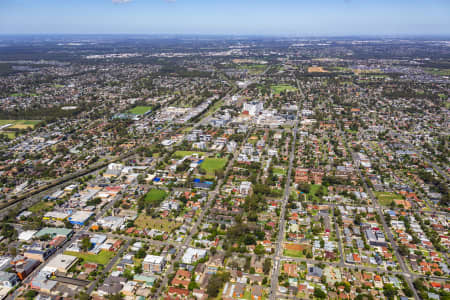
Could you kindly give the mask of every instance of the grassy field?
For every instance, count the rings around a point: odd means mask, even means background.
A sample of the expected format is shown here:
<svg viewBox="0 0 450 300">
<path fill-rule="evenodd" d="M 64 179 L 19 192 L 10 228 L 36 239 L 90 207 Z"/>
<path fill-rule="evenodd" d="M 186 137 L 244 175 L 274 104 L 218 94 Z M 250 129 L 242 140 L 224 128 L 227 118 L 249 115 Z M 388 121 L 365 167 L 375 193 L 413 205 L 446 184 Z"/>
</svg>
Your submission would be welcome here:
<svg viewBox="0 0 450 300">
<path fill-rule="evenodd" d="M 286 170 L 283 168 L 278 167 L 274 167 L 273 170 L 273 174 L 278 175 L 284 175 L 282 176 L 286 175 Z"/>
<path fill-rule="evenodd" d="M 192 155 L 196 153 L 199 157 L 204 155 L 206 154 L 205 152 L 197 151 L 176 151 L 173 155 L 174 158 L 183 158 L 183 157 Z"/>
<path fill-rule="evenodd" d="M 10 132 L 0 131 L 0 134 L 4 134 L 5 135 L 10 139 L 14 139 L 16 137 L 16 133 L 14 132 Z"/>
<path fill-rule="evenodd" d="M 224 100 L 222 99 L 217 101 L 208 109 L 208 111 L 202 115 L 202 120 L 206 118 L 214 113 L 224 104 Z"/>
<path fill-rule="evenodd" d="M 284 256 L 297 257 L 304 257 L 303 253 L 302 252 L 302 251 L 286 249 L 284 249 L 283 254 Z"/>
<path fill-rule="evenodd" d="M 150 228 L 167 232 L 171 232 L 172 230 L 177 228 L 183 224 L 174 221 L 170 221 L 167 219 L 153 218 L 150 216 L 146 216 L 145 214 L 141 214 L 135 221 L 134 223 L 139 229 Z"/>
<path fill-rule="evenodd" d="M 48 208 L 53 207 L 53 203 L 52 202 L 48 202 L 40 201 L 29 208 L 28 210 L 34 213 L 37 213 L 42 211 Z"/>
<path fill-rule="evenodd" d="M 225 158 L 205 158 L 201 165 L 201 168 L 205 170 L 208 174 L 209 175 L 214 175 L 215 170 L 217 170 L 224 169 L 226 165 L 227 161 L 227 159 Z"/>
<path fill-rule="evenodd" d="M 137 106 L 133 108 L 128 111 L 133 114 L 142 115 L 146 113 L 152 109 L 152 106 Z"/>
<path fill-rule="evenodd" d="M 151 203 L 156 202 L 161 202 L 165 198 L 167 194 L 166 191 L 157 189 L 152 189 L 146 194 L 145 199 L 146 201 Z"/>
<path fill-rule="evenodd" d="M 250 74 L 259 74 L 263 72 L 268 66 L 264 64 L 242 64 L 244 65 L 239 65 L 238 69 L 244 69 L 248 70 Z"/>
<path fill-rule="evenodd" d="M 389 206 L 393 200 L 399 199 L 403 199 L 404 198 L 400 195 L 395 193 L 389 192 L 375 192 L 375 196 L 376 196 L 380 204 L 381 205 L 385 206 Z"/>
<path fill-rule="evenodd" d="M 110 251 L 102 250 L 97 254 L 93 254 L 77 252 L 65 251 L 64 254 L 78 257 L 84 260 L 85 261 L 99 264 L 106 265 L 116 254 L 117 253 Z"/>
<path fill-rule="evenodd" d="M 318 196 L 317 195 L 320 189 L 322 189 L 322 191 L 323 195 L 327 195 L 327 191 L 326 187 L 318 184 L 312 184 L 311 186 L 310 184 L 310 189 L 308 194 L 308 198 L 311 200 L 315 200 L 318 201 L 320 200 Z"/>
<path fill-rule="evenodd" d="M 284 84 L 280 84 L 282 85 L 275 85 L 271 86 L 271 88 L 274 94 L 280 94 L 282 92 L 296 91 L 297 89 L 294 87 L 290 85 Z"/>
<path fill-rule="evenodd" d="M 11 97 L 24 97 L 29 96 L 34 97 L 38 96 L 37 94 L 33 93 L 28 94 L 22 93 L 14 93 L 9 96 Z"/>
<path fill-rule="evenodd" d="M 450 69 L 446 69 L 430 68 L 426 68 L 426 72 L 427 72 L 434 75 L 441 76 L 450 76 Z"/>
<path fill-rule="evenodd" d="M 0 126 L 2 126 L 7 124 L 11 124 L 13 125 L 6 128 L 5 127 L 6 131 L 8 129 L 21 129 L 30 128 L 34 129 L 34 127 L 42 121 L 38 120 L 0 120 Z"/>
</svg>

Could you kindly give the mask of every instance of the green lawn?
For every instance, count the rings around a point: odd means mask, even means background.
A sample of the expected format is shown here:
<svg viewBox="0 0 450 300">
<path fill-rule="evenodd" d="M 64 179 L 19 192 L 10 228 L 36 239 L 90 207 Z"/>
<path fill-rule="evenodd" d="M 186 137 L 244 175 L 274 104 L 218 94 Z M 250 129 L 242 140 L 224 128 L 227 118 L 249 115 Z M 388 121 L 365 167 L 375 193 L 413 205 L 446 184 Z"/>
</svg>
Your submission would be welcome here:
<svg viewBox="0 0 450 300">
<path fill-rule="evenodd" d="M 0 120 L 0 126 L 2 126 L 8 124 L 14 124 L 15 120 Z"/>
<path fill-rule="evenodd" d="M 145 199 L 146 201 L 151 203 L 156 202 L 160 202 L 165 199 L 166 195 L 167 195 L 166 191 L 157 189 L 152 189 L 146 194 Z"/>
<path fill-rule="evenodd" d="M 275 85 L 271 86 L 271 88 L 274 94 L 280 94 L 282 92 L 296 91 L 297 89 L 294 87 L 290 85 L 284 84 L 280 84 L 282 85 Z"/>
<path fill-rule="evenodd" d="M 28 210 L 34 213 L 38 213 L 45 210 L 50 207 L 53 207 L 53 203 L 52 202 L 48 202 L 40 201 L 29 208 Z"/>
<path fill-rule="evenodd" d="M 198 151 L 176 151 L 173 155 L 174 158 L 182 158 L 186 156 L 190 156 L 194 154 L 198 154 L 199 157 L 203 156 L 207 153 L 199 151 Z"/>
<path fill-rule="evenodd" d="M 376 196 L 380 204 L 381 205 L 385 206 L 389 206 L 393 200 L 399 199 L 403 199 L 404 198 L 400 195 L 395 193 L 389 192 L 375 192 L 375 196 Z"/>
<path fill-rule="evenodd" d="M 217 170 L 224 169 L 226 165 L 227 161 L 227 158 L 205 158 L 203 162 L 201 164 L 201 168 L 205 170 L 208 174 L 209 175 L 214 175 L 214 172 Z"/>
<path fill-rule="evenodd" d="M 116 253 L 111 251 L 102 250 L 97 254 L 93 254 L 77 252 L 65 251 L 64 254 L 78 257 L 88 262 L 91 262 L 99 264 L 105 265 L 114 257 Z"/>
<path fill-rule="evenodd" d="M 152 109 L 152 106 L 137 106 L 133 108 L 128 111 L 133 114 L 142 115 L 146 113 Z"/>
<path fill-rule="evenodd" d="M 191 127 L 187 127 L 182 130 L 183 133 L 187 133 L 191 131 L 193 128 L 194 127 L 189 126 Z"/>
<path fill-rule="evenodd" d="M 284 175 L 282 176 L 286 175 L 286 170 L 283 168 L 278 167 L 274 167 L 273 170 L 273 174 L 276 175 Z"/>
</svg>

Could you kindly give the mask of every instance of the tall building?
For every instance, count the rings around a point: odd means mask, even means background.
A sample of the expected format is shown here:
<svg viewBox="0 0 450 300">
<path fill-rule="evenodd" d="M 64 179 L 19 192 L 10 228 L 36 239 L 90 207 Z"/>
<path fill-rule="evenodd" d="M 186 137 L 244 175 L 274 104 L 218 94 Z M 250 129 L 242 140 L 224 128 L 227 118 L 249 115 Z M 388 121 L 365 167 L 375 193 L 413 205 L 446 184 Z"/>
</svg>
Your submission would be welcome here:
<svg viewBox="0 0 450 300">
<path fill-rule="evenodd" d="M 244 103 L 243 110 L 244 112 L 248 112 L 249 115 L 252 116 L 258 115 L 263 109 L 263 102 L 253 101 L 251 102 Z"/>
</svg>

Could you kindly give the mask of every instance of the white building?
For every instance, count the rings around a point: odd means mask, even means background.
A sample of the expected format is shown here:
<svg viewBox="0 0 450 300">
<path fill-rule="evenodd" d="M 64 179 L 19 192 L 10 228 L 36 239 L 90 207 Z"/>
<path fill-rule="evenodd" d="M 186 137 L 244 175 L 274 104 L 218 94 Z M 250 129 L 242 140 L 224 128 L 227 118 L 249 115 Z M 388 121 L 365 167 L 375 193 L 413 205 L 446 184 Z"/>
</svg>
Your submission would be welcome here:
<svg viewBox="0 0 450 300">
<path fill-rule="evenodd" d="M 124 223 L 124 218 L 115 216 L 107 216 L 98 220 L 98 225 L 102 226 L 102 227 L 110 229 L 113 231 L 114 231 L 120 228 Z"/>
<path fill-rule="evenodd" d="M 261 102 L 254 101 L 250 102 L 244 103 L 243 107 L 243 111 L 247 111 L 250 116 L 254 116 L 259 114 L 263 109 L 263 103 Z"/>
<path fill-rule="evenodd" d="M 122 171 L 122 170 L 124 167 L 124 165 L 115 163 L 110 163 L 107 168 L 107 169 L 103 175 L 103 176 L 108 178 L 111 177 L 115 177 L 119 176 Z"/>
<path fill-rule="evenodd" d="M 248 195 L 250 193 L 251 189 L 251 182 L 246 181 L 242 181 L 244 182 L 241 182 L 239 189 L 239 193 L 242 195 Z"/>
<path fill-rule="evenodd" d="M 22 241 L 30 241 L 33 237 L 37 231 L 35 230 L 26 230 L 28 231 L 24 231 L 19 234 L 18 239 Z"/>
<path fill-rule="evenodd" d="M 207 252 L 205 249 L 188 248 L 184 254 L 182 258 L 182 262 L 186 264 L 192 264 L 198 260 L 205 257 Z"/>
</svg>

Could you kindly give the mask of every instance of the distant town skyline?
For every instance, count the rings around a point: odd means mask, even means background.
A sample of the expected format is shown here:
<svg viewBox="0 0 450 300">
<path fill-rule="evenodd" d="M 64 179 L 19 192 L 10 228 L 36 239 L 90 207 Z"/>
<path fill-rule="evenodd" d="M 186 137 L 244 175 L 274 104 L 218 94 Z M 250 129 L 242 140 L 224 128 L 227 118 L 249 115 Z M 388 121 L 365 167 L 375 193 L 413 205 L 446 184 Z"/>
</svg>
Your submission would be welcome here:
<svg viewBox="0 0 450 300">
<path fill-rule="evenodd" d="M 437 0 L 425 1 L 414 0 L 410 1 L 400 0 L 393 1 L 349 0 L 334 1 L 330 0 L 317 1 L 287 0 L 229 0 L 225 1 L 187 0 L 38 0 L 0 0 L 0 34 L 170 34 L 245 34 L 313 36 L 372 35 L 450 35 L 450 1 Z"/>
</svg>

